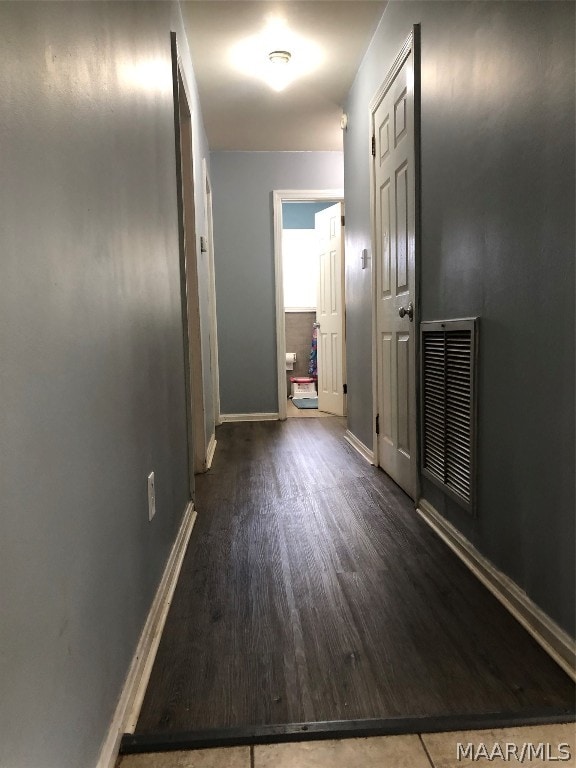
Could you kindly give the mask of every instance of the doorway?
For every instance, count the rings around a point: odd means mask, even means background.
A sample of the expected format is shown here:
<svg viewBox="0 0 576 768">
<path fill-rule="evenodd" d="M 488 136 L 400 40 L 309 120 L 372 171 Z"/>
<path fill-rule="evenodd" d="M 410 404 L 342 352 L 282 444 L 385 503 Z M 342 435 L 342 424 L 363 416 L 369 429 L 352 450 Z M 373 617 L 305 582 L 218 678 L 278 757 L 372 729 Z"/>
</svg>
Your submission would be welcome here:
<svg viewBox="0 0 576 768">
<path fill-rule="evenodd" d="M 415 501 L 418 497 L 417 407 L 416 388 L 418 328 L 416 199 L 417 181 L 417 157 L 415 119 L 417 112 L 418 72 L 414 31 L 407 39 L 385 80 L 371 104 L 372 147 L 371 180 L 374 256 L 373 287 L 374 453 L 377 464 Z"/>
<path fill-rule="evenodd" d="M 273 192 L 276 299 L 278 402 L 279 419 L 284 420 L 289 415 L 318 416 L 326 412 L 345 415 L 344 379 L 345 373 L 343 217 L 343 190 L 289 190 Z M 333 312 L 326 312 L 327 298 L 331 310 L 337 310 L 337 328 L 330 329 L 327 321 L 323 329 L 321 314 L 330 319 Z M 330 398 L 333 390 L 340 395 L 339 410 Z M 292 394 L 300 409 L 288 400 Z M 303 382 L 291 382 L 290 378 L 303 379 Z M 319 398 L 315 398 L 317 381 Z"/>
<path fill-rule="evenodd" d="M 177 186 L 179 238 L 180 248 L 180 274 L 184 351 L 189 477 L 190 496 L 194 500 L 194 474 L 206 471 L 206 438 L 203 379 L 200 310 L 196 237 L 192 120 L 190 92 L 180 61 L 175 33 L 171 33 L 172 54 Z"/>
<path fill-rule="evenodd" d="M 209 344 L 210 366 L 212 389 L 212 405 L 213 427 L 211 433 L 208 437 L 206 468 L 210 469 L 216 446 L 215 427 L 221 423 L 220 412 L 219 377 L 217 330 L 216 297 L 213 234 L 213 217 L 212 188 L 206 162 L 204 158 L 203 163 L 203 182 L 205 194 L 205 225 L 206 237 L 204 242 L 201 241 L 201 250 L 205 250 L 208 264 L 208 278 L 209 282 L 207 299 L 209 320 Z"/>
</svg>

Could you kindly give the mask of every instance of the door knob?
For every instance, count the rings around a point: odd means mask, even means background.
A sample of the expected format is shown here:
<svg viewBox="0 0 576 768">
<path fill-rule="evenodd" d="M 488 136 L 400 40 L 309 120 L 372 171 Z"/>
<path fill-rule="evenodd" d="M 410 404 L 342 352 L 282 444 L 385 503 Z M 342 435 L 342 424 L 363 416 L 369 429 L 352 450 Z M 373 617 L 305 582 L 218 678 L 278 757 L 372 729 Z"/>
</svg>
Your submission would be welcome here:
<svg viewBox="0 0 576 768">
<path fill-rule="evenodd" d="M 317 328 L 316 329 L 320 328 L 320 323 L 318 322 L 314 322 L 313 324 L 313 328 Z"/>
<path fill-rule="evenodd" d="M 399 314 L 400 318 L 404 318 L 407 314 L 411 323 L 413 320 L 414 314 L 414 310 L 412 302 L 409 302 L 408 307 L 400 307 Z"/>
</svg>

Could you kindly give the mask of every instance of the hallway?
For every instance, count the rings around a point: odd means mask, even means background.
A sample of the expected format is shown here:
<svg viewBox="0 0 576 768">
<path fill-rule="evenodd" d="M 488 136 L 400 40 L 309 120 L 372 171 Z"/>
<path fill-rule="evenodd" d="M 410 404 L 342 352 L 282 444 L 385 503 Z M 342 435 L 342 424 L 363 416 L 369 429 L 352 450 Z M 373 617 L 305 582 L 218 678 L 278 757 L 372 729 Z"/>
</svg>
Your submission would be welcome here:
<svg viewBox="0 0 576 768">
<path fill-rule="evenodd" d="M 280 422 L 229 423 L 218 428 L 218 449 L 211 471 L 197 478 L 197 517 L 134 737 L 124 737 L 125 751 L 142 751 L 164 745 L 193 745 L 200 731 L 211 732 L 214 743 L 238 743 L 238 736 L 271 733 L 269 726 L 314 723 L 310 731 L 335 728 L 334 721 L 373 720 L 372 727 L 390 733 L 487 727 L 559 720 L 574 704 L 574 686 L 563 672 L 415 513 L 412 503 L 382 471 L 367 464 L 343 439 L 343 419 L 326 418 Z M 350 724 L 334 730 L 335 737 L 350 728 Z"/>
<path fill-rule="evenodd" d="M 0 132 L 3 150 L 0 196 L 0 584 L 0 768 L 114 768 L 120 749 L 230 746 L 259 768 L 271 740 L 403 735 L 558 721 L 573 704 L 574 686 L 424 521 L 444 532 L 461 556 L 488 573 L 488 581 L 570 674 L 576 666 L 575 169 L 575 2 L 320 0 L 159 0 L 59 2 L 0 2 Z M 282 423 L 286 372 L 281 353 L 283 285 L 278 201 L 307 199 L 344 200 L 345 373 L 346 429 L 333 417 L 298 415 Z M 422 514 L 368 461 L 397 430 L 380 386 L 388 375 L 396 411 L 415 420 L 429 367 L 422 365 L 420 339 L 428 324 L 475 319 L 473 401 L 454 445 L 470 427 L 473 516 L 444 478 L 421 472 L 417 500 Z M 234 54 L 256 52 L 265 71 L 287 65 L 302 75 L 277 92 Z M 387 169 L 386 140 L 406 150 L 406 163 L 377 193 L 376 168 Z M 375 106 L 389 103 L 398 67 L 408 75 L 386 123 L 377 128 Z M 436 402 L 461 413 L 459 365 Z M 377 296 L 395 295 L 398 321 L 388 331 L 378 321 Z M 297 41 L 309 41 L 315 53 L 306 72 L 300 69 Z M 448 415 L 442 419 L 443 448 L 450 449 Z M 391 371 L 400 356 L 408 388 Z M 402 443 L 414 457 L 421 433 Z M 344 765 L 369 765 L 347 755 Z"/>
</svg>

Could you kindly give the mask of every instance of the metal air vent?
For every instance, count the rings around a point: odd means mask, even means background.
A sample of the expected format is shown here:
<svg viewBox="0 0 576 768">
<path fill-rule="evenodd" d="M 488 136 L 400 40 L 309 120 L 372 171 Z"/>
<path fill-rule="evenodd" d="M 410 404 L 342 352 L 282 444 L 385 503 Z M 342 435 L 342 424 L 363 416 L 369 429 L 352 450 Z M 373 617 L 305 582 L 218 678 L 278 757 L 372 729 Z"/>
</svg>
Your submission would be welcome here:
<svg viewBox="0 0 576 768">
<path fill-rule="evenodd" d="M 423 475 L 442 487 L 443 491 L 470 512 L 474 512 L 475 496 L 476 369 L 476 352 L 477 318 L 462 320 L 451 320 L 421 323 L 422 465 Z"/>
</svg>

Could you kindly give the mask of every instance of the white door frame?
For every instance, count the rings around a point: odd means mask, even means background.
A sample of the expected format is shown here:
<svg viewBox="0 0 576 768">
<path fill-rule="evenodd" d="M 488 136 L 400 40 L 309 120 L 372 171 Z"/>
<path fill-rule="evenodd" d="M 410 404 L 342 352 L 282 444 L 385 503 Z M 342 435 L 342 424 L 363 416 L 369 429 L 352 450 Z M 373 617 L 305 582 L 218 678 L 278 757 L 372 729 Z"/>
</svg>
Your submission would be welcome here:
<svg viewBox="0 0 576 768">
<path fill-rule="evenodd" d="M 214 422 L 215 426 L 221 424 L 219 382 L 219 371 L 217 329 L 216 299 L 213 230 L 212 186 L 208 172 L 206 159 L 203 157 L 203 181 L 205 193 L 205 214 L 209 279 L 210 319 L 210 347 L 212 375 Z"/>
<path fill-rule="evenodd" d="M 318 202 L 325 201 L 344 202 L 344 192 L 341 188 L 330 190 L 273 190 L 274 245 L 276 320 L 277 374 L 278 378 L 278 420 L 287 420 L 286 395 L 286 355 L 283 275 L 282 238 L 283 223 L 282 214 L 282 203 L 286 201 L 297 202 Z"/>
<path fill-rule="evenodd" d="M 194 145 L 191 91 L 188 85 L 178 50 L 175 32 L 171 33 L 175 118 L 176 164 L 180 253 L 181 290 L 184 331 L 184 357 L 186 376 L 186 401 L 188 426 L 188 454 L 191 498 L 194 498 L 194 474 L 206 470 L 206 439 L 202 355 L 198 269 L 198 250 L 196 246 L 196 227 L 194 173 Z"/>
<path fill-rule="evenodd" d="M 316 298 L 317 350 L 317 374 L 318 410 L 338 416 L 347 416 L 347 401 L 344 384 L 346 382 L 345 327 L 345 245 L 344 206 L 340 201 L 315 213 L 316 254 L 319 259 Z M 338 268 L 334 274 L 332 254 L 337 254 Z M 334 348 L 334 331 L 338 333 L 339 344 Z M 333 214 L 337 208 L 337 217 Z M 335 373 L 336 379 L 332 378 Z"/>
<path fill-rule="evenodd" d="M 414 66 L 414 123 L 415 175 L 415 278 L 414 325 L 415 330 L 419 328 L 420 318 L 419 282 L 420 278 L 420 206 L 419 202 L 420 188 L 420 154 L 419 150 L 420 126 L 419 121 L 420 99 L 420 48 L 419 25 L 415 25 L 403 44 L 386 77 L 371 101 L 369 111 L 369 145 L 372 140 L 374 113 L 388 91 L 406 59 L 412 51 Z M 377 270 L 379 266 L 376 258 L 377 250 L 376 211 L 374 162 L 370 162 L 370 196 L 372 248 L 372 371 L 373 415 L 373 447 L 374 465 L 380 466 L 378 439 L 376 431 L 376 419 L 378 412 L 378 378 L 377 301 Z M 416 440 L 419 441 L 418 419 L 419 403 L 419 333 L 415 332 L 415 342 L 413 348 L 415 379 L 415 400 L 412 405 L 417 416 Z M 419 455 L 419 445 L 414 449 L 417 463 L 416 478 L 416 501 L 420 494 Z"/>
</svg>

